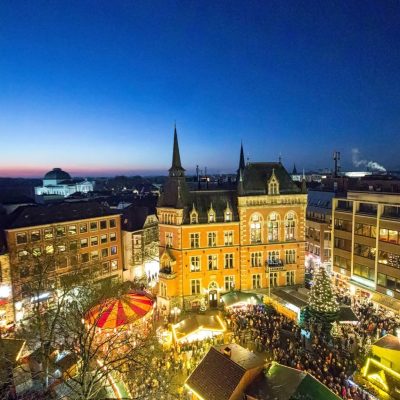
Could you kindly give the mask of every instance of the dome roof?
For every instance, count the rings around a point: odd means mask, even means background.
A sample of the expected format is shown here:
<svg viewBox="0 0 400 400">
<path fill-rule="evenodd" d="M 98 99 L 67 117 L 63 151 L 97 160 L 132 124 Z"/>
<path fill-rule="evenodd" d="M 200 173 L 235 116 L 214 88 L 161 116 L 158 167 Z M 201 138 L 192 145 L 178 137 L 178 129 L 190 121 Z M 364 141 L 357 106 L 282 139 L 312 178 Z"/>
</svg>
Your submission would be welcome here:
<svg viewBox="0 0 400 400">
<path fill-rule="evenodd" d="M 44 175 L 44 180 L 56 180 L 58 181 L 71 180 L 71 176 L 60 168 L 55 168 Z"/>
</svg>

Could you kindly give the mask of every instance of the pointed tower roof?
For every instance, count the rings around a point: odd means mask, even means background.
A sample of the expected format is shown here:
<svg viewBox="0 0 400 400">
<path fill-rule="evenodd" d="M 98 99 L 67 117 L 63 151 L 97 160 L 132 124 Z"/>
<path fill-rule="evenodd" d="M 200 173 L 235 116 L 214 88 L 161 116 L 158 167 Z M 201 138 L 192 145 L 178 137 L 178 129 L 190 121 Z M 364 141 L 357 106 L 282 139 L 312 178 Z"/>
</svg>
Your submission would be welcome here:
<svg viewBox="0 0 400 400">
<path fill-rule="evenodd" d="M 292 174 L 293 175 L 297 175 L 297 169 L 295 163 L 294 164 Z"/>
<path fill-rule="evenodd" d="M 184 172 L 185 171 L 181 164 L 177 133 L 176 127 L 175 125 L 174 134 L 173 154 L 171 167 L 169 170 L 169 176 L 163 188 L 163 192 L 159 198 L 158 207 L 170 207 L 182 209 L 187 204 L 188 194 L 188 189 Z"/>
<path fill-rule="evenodd" d="M 243 147 L 242 141 L 241 143 L 240 157 L 239 164 L 239 169 L 244 169 L 245 167 L 245 163 Z"/>
<path fill-rule="evenodd" d="M 174 133 L 173 154 L 172 159 L 172 163 L 171 167 L 169 171 L 170 176 L 183 176 L 185 171 L 181 164 L 180 154 L 178 140 L 176 125 L 175 124 Z"/>
</svg>

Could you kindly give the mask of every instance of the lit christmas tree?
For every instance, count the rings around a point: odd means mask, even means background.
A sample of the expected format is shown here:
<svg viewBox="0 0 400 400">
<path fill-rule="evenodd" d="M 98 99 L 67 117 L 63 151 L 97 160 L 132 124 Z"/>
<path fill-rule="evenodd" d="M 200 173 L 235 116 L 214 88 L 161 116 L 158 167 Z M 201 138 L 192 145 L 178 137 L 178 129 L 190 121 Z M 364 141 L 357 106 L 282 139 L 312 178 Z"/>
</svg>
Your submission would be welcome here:
<svg viewBox="0 0 400 400">
<path fill-rule="evenodd" d="M 315 319 L 318 322 L 323 323 L 327 328 L 332 322 L 336 320 L 339 310 L 339 306 L 332 285 L 331 280 L 326 271 L 322 266 L 316 271 L 310 293 L 308 306 L 310 317 Z"/>
</svg>

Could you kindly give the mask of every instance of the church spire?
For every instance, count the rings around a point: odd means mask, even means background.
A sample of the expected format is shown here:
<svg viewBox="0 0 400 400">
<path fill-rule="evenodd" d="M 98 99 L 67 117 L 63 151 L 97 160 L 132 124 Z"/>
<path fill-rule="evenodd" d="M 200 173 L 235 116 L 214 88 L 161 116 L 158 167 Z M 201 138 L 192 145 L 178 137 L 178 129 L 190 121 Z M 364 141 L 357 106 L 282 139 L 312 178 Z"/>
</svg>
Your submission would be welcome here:
<svg viewBox="0 0 400 400">
<path fill-rule="evenodd" d="M 169 175 L 172 176 L 183 176 L 185 171 L 181 164 L 181 163 L 178 140 L 177 133 L 176 125 L 175 124 L 174 133 L 173 153 L 172 160 L 172 164 L 170 169 L 169 170 Z"/>
</svg>

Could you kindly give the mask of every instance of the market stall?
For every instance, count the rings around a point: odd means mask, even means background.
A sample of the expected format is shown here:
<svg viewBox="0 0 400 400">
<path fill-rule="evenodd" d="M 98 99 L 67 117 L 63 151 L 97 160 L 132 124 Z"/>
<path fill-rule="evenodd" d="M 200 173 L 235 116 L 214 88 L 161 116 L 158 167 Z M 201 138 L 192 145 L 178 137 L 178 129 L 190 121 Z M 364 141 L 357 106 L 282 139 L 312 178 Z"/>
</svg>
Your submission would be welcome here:
<svg viewBox="0 0 400 400">
<path fill-rule="evenodd" d="M 245 292 L 237 291 L 232 291 L 220 296 L 226 308 L 227 307 L 242 307 L 246 306 L 251 305 L 263 304 L 262 299 L 260 296 L 254 293 Z"/>
<path fill-rule="evenodd" d="M 203 340 L 207 338 L 223 334 L 226 330 L 224 323 L 219 315 L 194 315 L 172 326 L 173 338 L 176 343 L 181 342 L 190 342 L 196 340 Z"/>
</svg>

